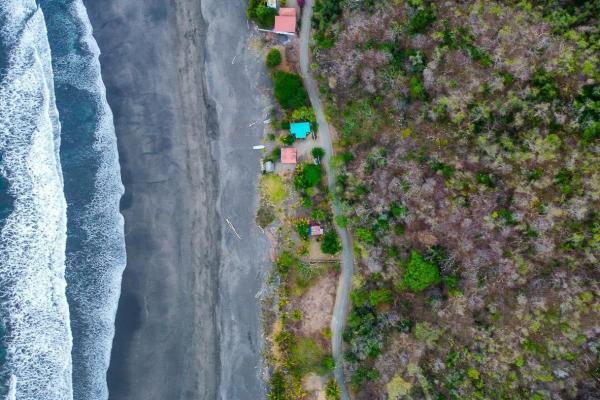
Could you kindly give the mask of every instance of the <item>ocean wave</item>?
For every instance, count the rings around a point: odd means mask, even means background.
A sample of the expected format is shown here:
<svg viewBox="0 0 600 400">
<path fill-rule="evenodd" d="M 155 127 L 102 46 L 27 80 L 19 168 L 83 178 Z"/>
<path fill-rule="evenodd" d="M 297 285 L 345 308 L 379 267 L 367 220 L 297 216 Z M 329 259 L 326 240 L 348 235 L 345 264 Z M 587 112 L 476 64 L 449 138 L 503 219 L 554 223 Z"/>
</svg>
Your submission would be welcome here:
<svg viewBox="0 0 600 400">
<path fill-rule="evenodd" d="M 66 204 L 63 192 L 63 183 L 58 156 L 59 132 L 58 114 L 55 107 L 50 54 L 43 14 L 34 1 L 16 0 L 0 1 L 0 61 L 4 64 L 0 70 L 0 173 L 8 183 L 7 191 L 12 199 L 10 214 L 0 224 L 0 317 L 6 329 L 4 340 L 6 359 L 0 370 L 0 376 L 9 380 L 7 397 L 22 400 L 60 400 L 72 398 L 71 374 L 72 370 L 70 353 L 72 345 L 68 306 L 65 293 Z"/>
<path fill-rule="evenodd" d="M 120 169 L 112 113 L 106 98 L 106 91 L 101 78 L 98 47 L 92 35 L 92 28 L 82 0 L 42 0 L 40 3 L 46 17 L 57 96 L 57 102 L 62 124 L 61 164 L 65 179 L 65 194 L 68 205 L 67 211 L 69 237 L 67 241 L 66 262 L 67 296 L 71 313 L 71 324 L 73 331 L 73 390 L 75 400 L 104 400 L 108 398 L 106 379 L 114 333 L 114 325 L 120 290 L 121 278 L 126 261 L 123 218 L 119 211 L 119 203 L 124 190 L 120 177 Z"/>
</svg>

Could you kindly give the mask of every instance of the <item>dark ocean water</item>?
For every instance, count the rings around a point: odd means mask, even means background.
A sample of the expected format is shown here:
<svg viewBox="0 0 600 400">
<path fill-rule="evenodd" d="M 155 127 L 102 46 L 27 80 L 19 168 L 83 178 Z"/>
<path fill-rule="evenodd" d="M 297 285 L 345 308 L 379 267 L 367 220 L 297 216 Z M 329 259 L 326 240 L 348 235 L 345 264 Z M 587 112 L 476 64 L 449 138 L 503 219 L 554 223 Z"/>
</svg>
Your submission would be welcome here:
<svg viewBox="0 0 600 400">
<path fill-rule="evenodd" d="M 100 73 L 99 53 L 82 0 L 0 0 L 0 399 L 39 400 L 70 399 L 108 399 L 106 381 L 122 272 L 125 265 L 125 249 L 122 217 L 119 212 L 119 203 L 123 190 L 120 178 L 115 132 Z"/>
</svg>

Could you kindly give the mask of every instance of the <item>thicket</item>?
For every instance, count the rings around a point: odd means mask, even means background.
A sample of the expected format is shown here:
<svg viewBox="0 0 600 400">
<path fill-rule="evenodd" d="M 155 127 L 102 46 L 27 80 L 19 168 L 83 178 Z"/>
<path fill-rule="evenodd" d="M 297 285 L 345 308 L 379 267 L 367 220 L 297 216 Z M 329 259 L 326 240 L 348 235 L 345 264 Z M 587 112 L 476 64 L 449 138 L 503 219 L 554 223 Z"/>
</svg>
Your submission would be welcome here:
<svg viewBox="0 0 600 400">
<path fill-rule="evenodd" d="M 405 270 L 402 285 L 412 291 L 419 292 L 441 281 L 440 273 L 437 265 L 432 262 L 426 260 L 421 254 L 412 249 Z"/>
<path fill-rule="evenodd" d="M 321 242 L 321 249 L 325 254 L 329 254 L 334 255 L 338 253 L 342 250 L 342 246 L 338 235 L 335 229 L 331 228 L 326 233 L 322 235 Z"/>
<path fill-rule="evenodd" d="M 343 10 L 343 0 L 316 0 L 314 6 L 312 23 L 315 30 L 313 36 L 318 46 L 322 48 L 332 48 L 335 42 L 335 30 L 333 26 L 341 15 Z"/>
<path fill-rule="evenodd" d="M 255 22 L 260 28 L 267 29 L 272 29 L 274 25 L 274 22 L 277 11 L 274 9 L 267 6 L 267 0 L 249 0 L 247 10 L 247 17 L 251 20 Z"/>
<path fill-rule="evenodd" d="M 274 93 L 277 100 L 282 107 L 287 110 L 294 110 L 308 105 L 308 96 L 302 82 L 302 78 L 297 74 L 284 72 L 285 71 L 277 71 L 273 73 Z"/>
<path fill-rule="evenodd" d="M 309 189 L 320 184 L 322 177 L 322 169 L 320 165 L 310 164 L 302 164 L 298 165 L 294 174 L 294 180 L 293 180 L 295 188 L 300 191 Z"/>
<path fill-rule="evenodd" d="M 280 50 L 277 48 L 271 48 L 267 54 L 266 59 L 266 64 L 268 68 L 272 68 L 276 67 L 281 64 L 282 60 L 282 56 Z"/>
</svg>

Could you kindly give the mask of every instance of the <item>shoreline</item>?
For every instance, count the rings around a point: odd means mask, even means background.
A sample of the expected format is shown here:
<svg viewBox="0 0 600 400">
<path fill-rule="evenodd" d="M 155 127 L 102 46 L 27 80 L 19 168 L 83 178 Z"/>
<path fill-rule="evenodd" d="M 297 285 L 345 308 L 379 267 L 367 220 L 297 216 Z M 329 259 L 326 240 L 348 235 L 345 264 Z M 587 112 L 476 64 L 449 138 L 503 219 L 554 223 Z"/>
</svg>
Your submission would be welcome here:
<svg viewBox="0 0 600 400">
<path fill-rule="evenodd" d="M 217 275 L 220 259 L 218 248 L 221 233 L 216 208 L 206 206 L 214 203 L 218 194 L 218 173 L 210 149 L 215 134 L 205 101 L 203 32 L 206 28 L 198 4 L 192 1 L 180 1 L 175 8 L 161 0 L 132 4 L 122 0 L 115 0 L 108 4 L 86 4 L 102 54 L 100 58 L 107 96 L 115 117 L 123 181 L 127 191 L 120 204 L 124 216 L 128 262 L 123 278 L 110 366 L 107 376 L 110 399 L 212 399 L 216 396 L 219 379 L 218 344 L 215 309 L 218 284 Z"/>
<path fill-rule="evenodd" d="M 101 53 L 100 59 L 108 100 L 114 115 L 125 194 L 121 201 L 121 211 L 124 216 L 128 262 L 123 276 L 122 291 L 116 318 L 116 330 L 107 378 L 110 400 L 163 399 L 255 399 L 264 395 L 264 383 L 261 378 L 262 354 L 259 293 L 269 266 L 266 237 L 261 235 L 254 223 L 260 153 L 252 151 L 252 145 L 262 138 L 262 123 L 248 129 L 249 120 L 265 108 L 259 86 L 265 79 L 263 60 L 248 50 L 253 31 L 246 28 L 245 3 L 241 0 L 233 6 L 212 0 L 180 0 L 173 4 L 165 0 L 151 0 L 142 4 L 132 4 L 126 0 L 112 0 L 102 4 L 85 1 Z M 244 240 L 239 240 L 229 230 L 224 219 L 230 219 Z"/>
<path fill-rule="evenodd" d="M 268 97 L 262 93 L 270 85 L 262 55 L 252 49 L 252 41 L 261 37 L 246 20 L 246 1 L 240 0 L 226 4 L 213 0 L 202 1 L 203 16 L 209 21 L 206 39 L 206 69 L 207 93 L 215 103 L 219 125 L 219 132 L 214 151 L 219 166 L 220 190 L 217 204 L 223 228 L 221 243 L 221 266 L 219 271 L 218 320 L 217 326 L 221 343 L 220 359 L 221 365 L 219 395 L 221 399 L 254 400 L 264 397 L 266 393 L 262 375 L 263 364 L 262 355 L 263 346 L 260 295 L 267 271 L 271 268 L 268 239 L 255 223 L 256 209 L 258 202 L 259 161 L 262 154 L 252 149 L 253 145 L 261 142 L 263 138 L 263 124 L 254 122 L 263 120 L 270 107 Z M 226 220 L 232 223 L 236 232 L 229 228 Z"/>
</svg>

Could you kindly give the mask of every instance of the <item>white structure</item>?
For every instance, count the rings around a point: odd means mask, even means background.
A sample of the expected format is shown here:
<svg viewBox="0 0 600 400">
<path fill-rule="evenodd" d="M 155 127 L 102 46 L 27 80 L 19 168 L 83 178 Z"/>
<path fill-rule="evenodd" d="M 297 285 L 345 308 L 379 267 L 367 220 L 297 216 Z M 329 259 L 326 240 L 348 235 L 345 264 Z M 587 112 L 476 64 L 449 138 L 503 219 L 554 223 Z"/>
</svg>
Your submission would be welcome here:
<svg viewBox="0 0 600 400">
<path fill-rule="evenodd" d="M 271 8 L 277 8 L 277 1 L 275 0 L 267 0 L 267 6 Z"/>
</svg>

